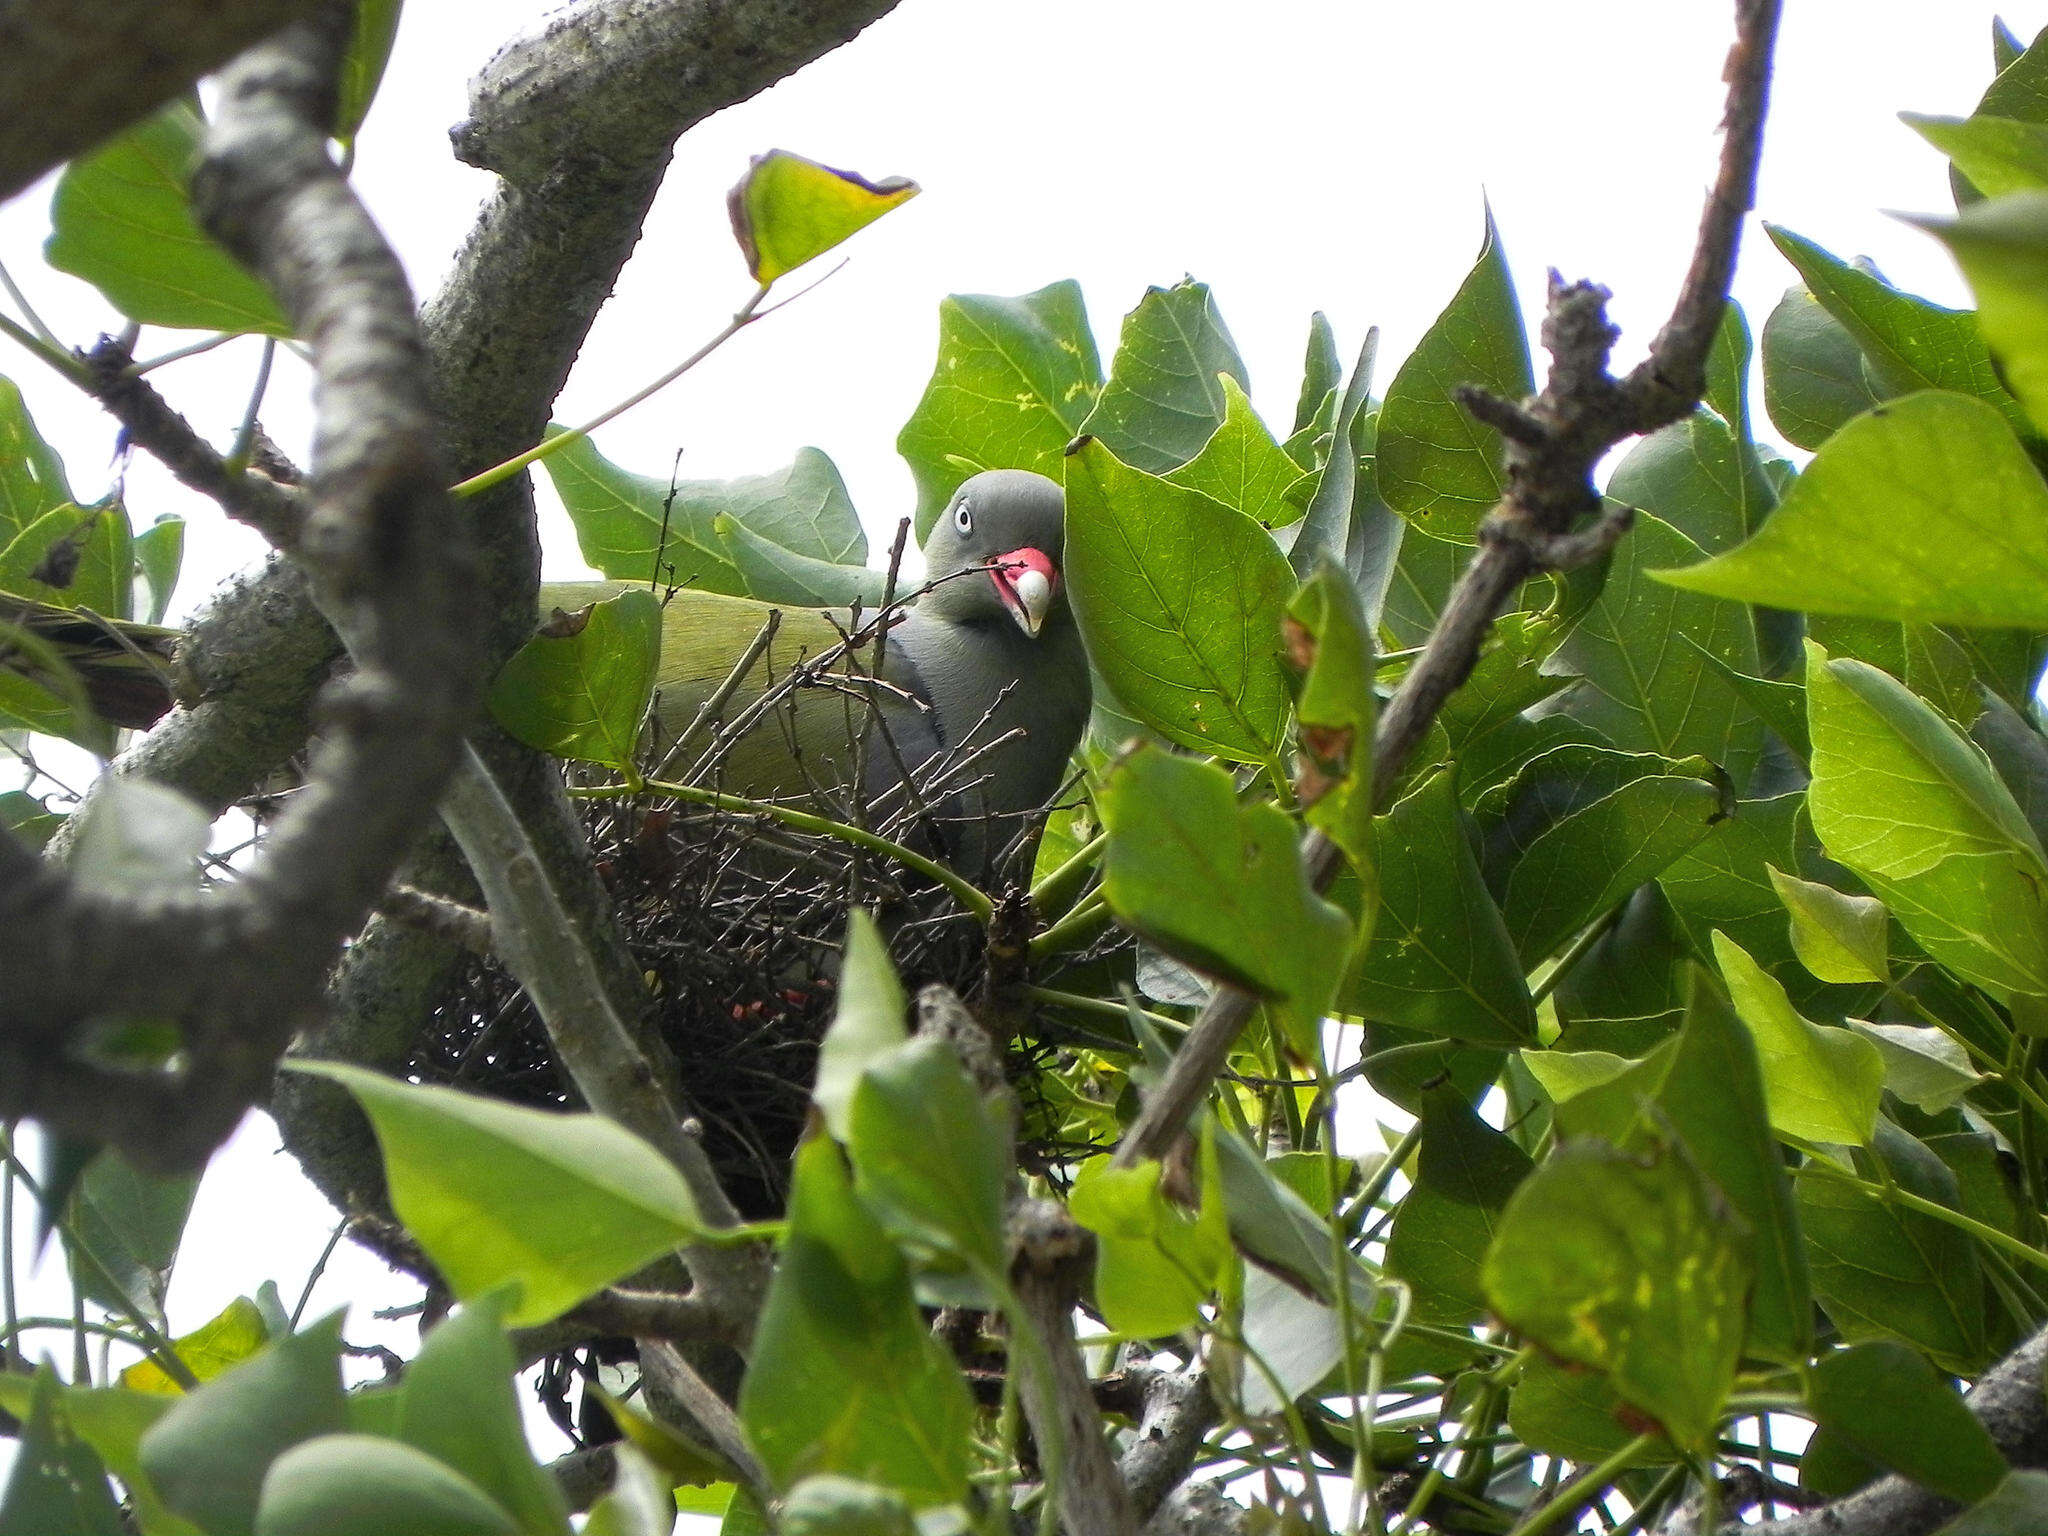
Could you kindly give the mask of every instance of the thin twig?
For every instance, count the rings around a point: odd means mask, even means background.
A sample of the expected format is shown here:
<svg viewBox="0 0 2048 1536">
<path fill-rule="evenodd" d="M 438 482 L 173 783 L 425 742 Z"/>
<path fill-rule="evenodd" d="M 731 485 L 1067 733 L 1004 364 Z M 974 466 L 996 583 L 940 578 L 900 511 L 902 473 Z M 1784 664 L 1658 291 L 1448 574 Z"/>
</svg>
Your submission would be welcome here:
<svg viewBox="0 0 2048 1536">
<path fill-rule="evenodd" d="M 1379 718 L 1374 738 L 1373 782 L 1376 805 L 1380 809 L 1447 698 L 1469 675 L 1496 614 L 1511 593 L 1533 575 L 1591 556 L 1626 530 L 1623 517 L 1574 528 L 1601 505 L 1591 474 L 1613 444 L 1677 420 L 1695 405 L 1704 386 L 1706 358 L 1724 308 L 1744 217 L 1752 205 L 1781 0 L 1739 0 L 1736 39 L 1725 73 L 1729 89 L 1722 157 L 1684 289 L 1644 363 L 1619 382 L 1607 370 L 1616 333 L 1605 317 L 1606 291 L 1587 283 L 1566 285 L 1553 274 L 1543 339 L 1554 360 L 1543 392 L 1517 407 L 1529 429 L 1505 434 L 1509 490 L 1481 527 L 1478 552 L 1451 593 L 1428 640 Z M 1180 1137 L 1257 1005 L 1251 994 L 1224 984 L 1203 1011 L 1115 1155 L 1118 1166 L 1164 1156 Z M 1340 852 L 1320 833 L 1309 834 L 1302 855 L 1316 889 L 1326 888 L 1341 864 Z"/>
</svg>

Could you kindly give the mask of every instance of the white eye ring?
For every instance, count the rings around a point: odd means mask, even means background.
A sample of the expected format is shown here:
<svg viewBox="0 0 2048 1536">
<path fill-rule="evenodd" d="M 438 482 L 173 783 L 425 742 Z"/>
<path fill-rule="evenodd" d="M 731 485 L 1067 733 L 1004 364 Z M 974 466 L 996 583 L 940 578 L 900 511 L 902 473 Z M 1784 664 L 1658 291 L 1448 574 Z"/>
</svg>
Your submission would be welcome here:
<svg viewBox="0 0 2048 1536">
<path fill-rule="evenodd" d="M 962 535 L 971 534 L 973 527 L 973 516 L 970 502 L 963 499 L 956 507 L 953 521 L 958 532 Z"/>
</svg>

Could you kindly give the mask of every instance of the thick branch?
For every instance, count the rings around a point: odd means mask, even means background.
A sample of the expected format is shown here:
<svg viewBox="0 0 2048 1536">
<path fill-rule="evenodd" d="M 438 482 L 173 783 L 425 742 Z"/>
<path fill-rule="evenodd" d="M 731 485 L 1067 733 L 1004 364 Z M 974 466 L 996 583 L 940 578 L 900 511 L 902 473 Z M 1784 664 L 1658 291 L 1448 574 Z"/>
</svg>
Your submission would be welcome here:
<svg viewBox="0 0 2048 1536">
<path fill-rule="evenodd" d="M 1062 1527 L 1068 1536 L 1131 1536 L 1137 1526 L 1130 1494 L 1104 1436 L 1103 1425 L 1074 1330 L 1074 1303 L 1091 1251 L 1086 1235 L 1056 1203 L 1039 1201 L 1024 1204 L 1012 1215 L 1011 1226 L 1018 1253 L 1012 1278 L 1022 1313 L 1020 1324 L 1033 1332 L 1043 1353 L 1042 1369 L 1034 1351 L 1012 1344 L 1012 1369 L 1022 1368 L 1024 1407 L 1043 1456 L 1056 1443 L 1064 1456 L 1057 1488 Z"/>
<path fill-rule="evenodd" d="M 0 7 L 0 120 L 8 129 L 0 138 L 0 199 L 11 197 L 48 170 L 102 142 L 148 114 L 265 37 L 314 13 L 319 0 L 6 0 Z"/>
<path fill-rule="evenodd" d="M 0 1111 L 115 1143 L 147 1166 L 188 1165 L 204 1157 L 266 1086 L 278 1052 L 318 1010 L 324 978 L 436 802 L 473 703 L 477 670 L 464 611 L 467 548 L 450 524 L 410 294 L 400 268 L 325 151 L 335 75 L 353 23 L 351 7 L 338 4 L 239 59 L 223 78 L 221 107 L 194 190 L 209 229 L 264 275 L 312 349 L 317 383 L 312 505 L 305 532 L 306 562 L 328 612 L 345 617 L 359 671 L 323 701 L 330 727 L 296 796 L 248 875 L 224 890 L 129 902 L 79 887 L 61 869 L 35 861 L 10 840 L 0 846 L 0 959 L 11 984 L 0 1008 Z M 175 1020 L 183 1027 L 186 1061 L 174 1074 L 121 1073 L 89 1061 L 79 1049 L 99 1018 L 124 1013 Z"/>
<path fill-rule="evenodd" d="M 1782 1520 L 1753 1525 L 1729 1524 L 1718 1536 L 1881 1536 L 1925 1536 L 1954 1516 L 1960 1506 L 1896 1475 L 1883 1477 L 1851 1496 Z M 2048 1361 L 2048 1330 L 2042 1330 L 1980 1378 L 1965 1400 L 1969 1410 L 1983 1423 L 1995 1445 L 2015 1468 L 2048 1468 L 2048 1402 L 2043 1395 L 2043 1370 Z M 1667 1536 L 1690 1536 L 1689 1531 L 1673 1530 Z"/>
<path fill-rule="evenodd" d="M 1780 0 L 1738 0 L 1737 37 L 1725 74 L 1729 91 L 1722 159 L 1684 287 L 1646 362 L 1620 382 L 1607 369 L 1615 332 L 1604 314 L 1605 291 L 1592 284 L 1563 284 L 1554 274 L 1542 339 L 1554 359 L 1543 391 L 1519 406 L 1489 401 L 1478 412 L 1491 421 L 1516 423 L 1504 436 L 1509 490 L 1481 527 L 1479 552 L 1461 576 L 1425 646 L 1379 718 L 1374 738 L 1373 785 L 1381 807 L 1446 699 L 1469 677 L 1494 618 L 1513 591 L 1533 575 L 1591 557 L 1618 538 L 1626 522 L 1573 526 L 1601 506 L 1592 472 L 1609 449 L 1627 436 L 1656 429 L 1693 409 L 1703 388 L 1707 353 L 1726 304 L 1743 219 L 1752 203 Z M 1221 985 L 1177 1050 L 1173 1063 L 1115 1154 L 1119 1165 L 1165 1156 L 1184 1130 L 1257 1004 L 1249 993 Z M 1321 834 L 1311 834 L 1303 853 L 1318 890 L 1334 878 L 1341 856 Z"/>
</svg>

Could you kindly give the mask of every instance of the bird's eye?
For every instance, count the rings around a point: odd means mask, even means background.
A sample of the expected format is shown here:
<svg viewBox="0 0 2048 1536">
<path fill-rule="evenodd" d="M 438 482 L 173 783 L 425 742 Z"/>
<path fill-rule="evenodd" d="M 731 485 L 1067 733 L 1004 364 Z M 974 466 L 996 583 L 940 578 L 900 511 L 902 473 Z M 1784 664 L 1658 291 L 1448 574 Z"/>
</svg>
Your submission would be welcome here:
<svg viewBox="0 0 2048 1536">
<path fill-rule="evenodd" d="M 957 531 L 964 536 L 972 533 L 973 528 L 973 516 L 970 503 L 963 499 L 956 507 L 953 520 Z"/>
</svg>

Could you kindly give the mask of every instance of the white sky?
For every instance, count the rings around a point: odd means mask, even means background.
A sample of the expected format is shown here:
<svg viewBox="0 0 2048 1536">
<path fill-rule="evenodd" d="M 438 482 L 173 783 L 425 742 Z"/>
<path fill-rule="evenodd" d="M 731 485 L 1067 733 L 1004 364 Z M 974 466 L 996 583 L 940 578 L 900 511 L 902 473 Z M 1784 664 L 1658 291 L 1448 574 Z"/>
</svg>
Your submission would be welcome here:
<svg viewBox="0 0 2048 1536">
<path fill-rule="evenodd" d="M 1289 424 L 1310 311 L 1326 310 L 1348 357 L 1372 322 L 1382 327 L 1380 386 L 1454 290 L 1480 243 L 1482 195 L 1490 198 L 1528 314 L 1538 314 L 1547 266 L 1611 286 L 1624 366 L 1638 355 L 1674 297 L 1714 161 L 1731 0 L 1264 1 L 1039 0 L 1034 5 L 908 0 L 856 41 L 686 138 L 641 242 L 564 393 L 561 419 L 584 420 L 670 367 L 719 327 L 751 287 L 728 231 L 723 196 L 753 153 L 779 146 L 874 176 L 911 175 L 925 193 L 853 240 L 848 268 L 596 438 L 601 452 L 642 473 L 665 474 L 678 447 L 691 478 L 766 472 L 813 443 L 837 460 L 879 548 L 912 505 L 912 484 L 893 444 L 932 367 L 938 299 L 952 291 L 1016 294 L 1068 276 L 1082 281 L 1106 366 L 1121 317 L 1150 285 L 1193 275 L 1209 283 L 1248 363 L 1254 400 L 1279 432 Z M 1842 255 L 1870 254 L 1895 282 L 1955 304 L 1966 295 L 1941 247 L 1882 210 L 1947 211 L 1945 161 L 1896 120 L 1899 110 L 1967 114 L 1990 75 L 1991 6 L 1974 0 L 1788 0 L 1759 210 Z M 410 0 L 392 66 L 360 146 L 355 182 L 425 294 L 435 288 L 489 181 L 448 157 L 444 131 L 463 114 L 466 80 L 508 33 L 547 6 Z M 332 1222 L 257 1117 L 216 1165 L 201 1194 L 170 1305 L 174 1327 L 187 1330 L 269 1277 L 291 1303 Z M 0 257 L 59 336 L 81 346 L 121 322 L 95 292 L 39 265 L 48 190 L 37 188 L 0 210 Z M 172 509 L 191 519 L 183 612 L 222 574 L 260 556 L 260 543 L 138 459 L 128 493 L 139 526 Z M 84 498 L 103 489 L 113 426 L 30 357 L 0 351 Z M 246 340 L 167 372 L 159 382 L 202 429 L 224 442 L 241 414 L 256 356 Z M 1735 288 L 1757 330 L 1792 273 L 1752 225 Z M 314 1307 L 358 1300 L 357 1319 L 394 1296 L 382 1265 L 344 1248 Z M 289 449 L 305 438 L 303 371 L 280 366 L 264 420 Z M 557 513 L 546 528 L 550 575 L 577 574 L 574 539 Z M 2002 9 L 2023 40 L 2048 22 L 2048 0 Z M 69 1298 L 38 1285 L 28 1307 L 63 1311 Z M 151 331 L 142 356 L 194 338 Z"/>
</svg>

